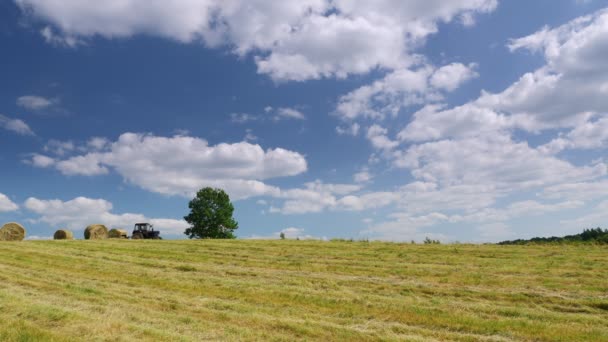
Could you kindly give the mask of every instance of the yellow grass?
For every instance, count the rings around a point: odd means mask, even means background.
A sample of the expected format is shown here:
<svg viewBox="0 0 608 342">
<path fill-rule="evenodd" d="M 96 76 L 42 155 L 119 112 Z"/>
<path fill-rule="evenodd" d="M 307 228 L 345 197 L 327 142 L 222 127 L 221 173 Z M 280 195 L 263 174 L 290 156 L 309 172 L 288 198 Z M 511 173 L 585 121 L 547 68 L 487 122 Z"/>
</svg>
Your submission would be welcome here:
<svg viewBox="0 0 608 342">
<path fill-rule="evenodd" d="M 393 341 L 402 340 L 513 341 L 526 340 L 597 341 L 608 340 L 608 248 L 596 246 L 517 246 L 419 245 L 357 242 L 281 241 L 160 241 L 101 240 L 97 241 L 33 241 L 0 244 L 0 341 L 121 341 L 138 340 L 163 341 L 240 340 L 285 341 L 302 340 L 373 340 Z"/>
</svg>

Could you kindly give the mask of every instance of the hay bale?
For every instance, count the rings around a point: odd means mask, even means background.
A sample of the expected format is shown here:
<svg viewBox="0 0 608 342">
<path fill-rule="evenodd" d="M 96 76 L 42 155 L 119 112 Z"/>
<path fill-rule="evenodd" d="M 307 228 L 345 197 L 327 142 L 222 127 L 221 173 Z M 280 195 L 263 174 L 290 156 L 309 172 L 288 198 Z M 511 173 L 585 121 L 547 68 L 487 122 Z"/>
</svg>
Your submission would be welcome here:
<svg viewBox="0 0 608 342">
<path fill-rule="evenodd" d="M 26 232 L 24 227 L 18 223 L 12 222 L 10 223 L 6 223 L 0 230 L 0 241 L 22 241 L 25 237 Z"/>
<path fill-rule="evenodd" d="M 85 239 L 90 240 L 106 239 L 108 236 L 108 230 L 106 226 L 99 224 L 94 224 L 87 227 L 86 228 L 84 234 Z"/>
<path fill-rule="evenodd" d="M 128 238 L 128 233 L 126 230 L 122 229 L 118 229 L 114 228 L 116 229 L 111 229 L 108 233 L 108 237 L 111 238 Z"/>
<path fill-rule="evenodd" d="M 73 240 L 74 238 L 73 233 L 70 231 L 66 229 L 58 229 L 54 234 L 54 239 L 57 240 Z"/>
</svg>

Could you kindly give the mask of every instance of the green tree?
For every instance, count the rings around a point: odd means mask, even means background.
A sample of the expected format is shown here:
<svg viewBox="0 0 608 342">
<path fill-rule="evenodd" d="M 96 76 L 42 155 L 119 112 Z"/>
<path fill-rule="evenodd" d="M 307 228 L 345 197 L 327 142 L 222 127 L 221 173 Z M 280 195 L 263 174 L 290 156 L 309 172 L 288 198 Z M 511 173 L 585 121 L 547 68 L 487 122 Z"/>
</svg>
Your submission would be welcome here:
<svg viewBox="0 0 608 342">
<path fill-rule="evenodd" d="M 234 208 L 227 193 L 220 189 L 216 189 L 207 187 L 198 191 L 195 198 L 189 202 L 190 214 L 183 218 L 192 226 L 184 232 L 191 239 L 196 238 L 200 239 L 204 238 L 219 239 L 233 239 L 237 237 L 232 232 L 238 228 L 238 222 L 232 217 Z"/>
</svg>

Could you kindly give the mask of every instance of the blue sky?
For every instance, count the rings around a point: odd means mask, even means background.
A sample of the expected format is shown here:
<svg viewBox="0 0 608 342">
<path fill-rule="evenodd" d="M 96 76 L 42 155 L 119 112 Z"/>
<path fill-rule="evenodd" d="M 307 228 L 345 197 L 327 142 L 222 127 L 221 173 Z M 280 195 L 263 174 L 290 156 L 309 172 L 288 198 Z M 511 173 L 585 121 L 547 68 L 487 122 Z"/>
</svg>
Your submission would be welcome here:
<svg viewBox="0 0 608 342">
<path fill-rule="evenodd" d="M 182 238 L 188 201 L 201 186 L 223 187 L 234 200 L 241 238 L 277 238 L 282 231 L 289 237 L 377 239 L 396 241 L 422 240 L 427 236 L 442 240 L 479 242 L 579 232 L 583 228 L 601 226 L 608 218 L 608 184 L 605 154 L 608 136 L 608 13 L 605 1 L 391 0 L 370 2 L 338 0 L 272 1 L 174 1 L 114 0 L 101 3 L 71 0 L 7 0 L 0 2 L 0 158 L 0 222 L 17 221 L 27 226 L 30 237 L 47 238 L 58 228 L 67 227 L 80 234 L 88 223 L 103 223 L 111 227 L 131 227 L 136 221 L 151 220 L 166 238 Z"/>
</svg>

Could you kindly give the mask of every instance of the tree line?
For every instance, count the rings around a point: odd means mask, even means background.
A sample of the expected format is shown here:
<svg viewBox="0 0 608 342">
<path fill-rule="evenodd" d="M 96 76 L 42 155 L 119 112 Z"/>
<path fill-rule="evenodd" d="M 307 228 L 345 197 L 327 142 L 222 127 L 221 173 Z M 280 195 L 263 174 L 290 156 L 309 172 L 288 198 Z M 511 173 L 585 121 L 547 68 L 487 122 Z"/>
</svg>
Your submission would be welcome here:
<svg viewBox="0 0 608 342">
<path fill-rule="evenodd" d="M 599 227 L 597 228 L 585 229 L 582 233 L 560 237 L 535 237 L 527 240 L 523 239 L 504 241 L 497 243 L 500 245 L 515 245 L 538 244 L 562 244 L 573 243 L 571 244 L 579 243 L 602 244 L 608 244 L 608 229 L 603 229 Z"/>
</svg>

